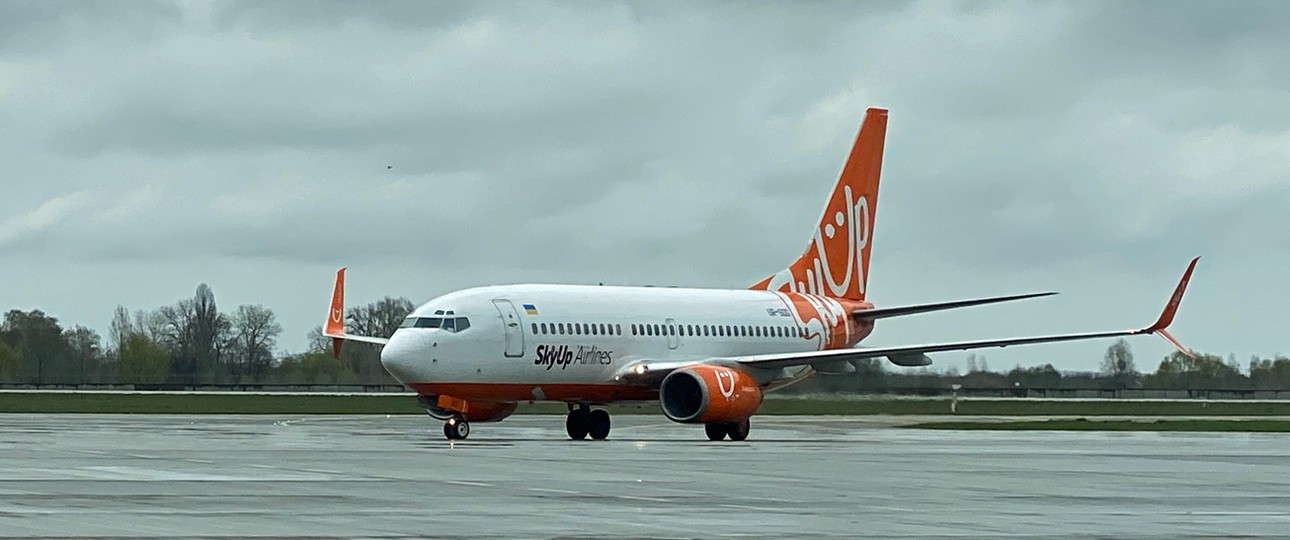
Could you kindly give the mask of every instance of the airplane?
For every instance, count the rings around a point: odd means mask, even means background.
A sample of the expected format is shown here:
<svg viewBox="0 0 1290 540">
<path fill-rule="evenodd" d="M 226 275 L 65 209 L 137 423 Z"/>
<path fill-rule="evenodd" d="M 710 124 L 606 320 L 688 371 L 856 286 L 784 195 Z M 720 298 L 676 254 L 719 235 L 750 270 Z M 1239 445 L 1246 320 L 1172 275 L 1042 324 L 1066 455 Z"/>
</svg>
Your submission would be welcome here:
<svg viewBox="0 0 1290 540">
<path fill-rule="evenodd" d="M 418 306 L 389 338 L 346 334 L 344 315 L 345 267 L 337 271 L 330 312 L 324 330 L 337 357 L 345 340 L 381 345 L 381 365 L 416 396 L 428 415 L 443 422 L 444 437 L 460 441 L 470 436 L 470 423 L 499 422 L 514 412 L 520 402 L 562 402 L 567 404 L 566 433 L 573 440 L 608 438 L 611 418 L 601 406 L 612 403 L 658 404 L 666 418 L 682 424 L 703 424 L 708 439 L 742 441 L 749 436 L 750 421 L 766 394 L 819 373 L 853 373 L 858 362 L 883 358 L 900 367 L 930 366 L 929 353 L 1150 334 L 1158 334 L 1186 354 L 1192 354 L 1167 332 L 1199 257 L 1192 260 L 1156 322 L 1140 329 L 868 348 L 858 346 L 882 319 L 1055 295 L 1048 292 L 879 308 L 867 299 L 867 280 L 888 110 L 868 108 L 854 144 L 805 252 L 788 267 L 744 289 L 724 289 L 536 284 L 489 286 L 451 292 Z"/>
</svg>

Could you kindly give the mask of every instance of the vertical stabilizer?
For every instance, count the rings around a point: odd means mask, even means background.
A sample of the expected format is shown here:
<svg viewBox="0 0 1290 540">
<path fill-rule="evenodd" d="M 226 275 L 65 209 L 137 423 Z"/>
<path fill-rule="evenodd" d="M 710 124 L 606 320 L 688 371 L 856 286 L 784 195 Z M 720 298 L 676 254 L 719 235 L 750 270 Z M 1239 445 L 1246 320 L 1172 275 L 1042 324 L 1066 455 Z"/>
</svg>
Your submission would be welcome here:
<svg viewBox="0 0 1290 540">
<path fill-rule="evenodd" d="M 868 108 L 858 135 L 835 188 L 829 198 L 811 241 L 803 255 L 782 271 L 757 283 L 752 289 L 807 293 L 843 299 L 861 300 L 865 298 L 873 229 L 888 111 L 881 108 Z"/>
</svg>

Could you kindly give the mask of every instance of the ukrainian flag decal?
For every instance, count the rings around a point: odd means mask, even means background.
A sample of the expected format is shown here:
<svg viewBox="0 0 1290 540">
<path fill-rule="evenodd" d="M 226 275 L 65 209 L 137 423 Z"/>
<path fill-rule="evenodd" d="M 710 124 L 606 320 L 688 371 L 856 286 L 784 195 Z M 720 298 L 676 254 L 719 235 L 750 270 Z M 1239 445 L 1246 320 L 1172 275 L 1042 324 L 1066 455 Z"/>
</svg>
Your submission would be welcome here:
<svg viewBox="0 0 1290 540">
<path fill-rule="evenodd" d="M 523 304 L 524 309 L 528 315 L 538 315 L 539 313 L 535 305 L 531 304 Z"/>
</svg>

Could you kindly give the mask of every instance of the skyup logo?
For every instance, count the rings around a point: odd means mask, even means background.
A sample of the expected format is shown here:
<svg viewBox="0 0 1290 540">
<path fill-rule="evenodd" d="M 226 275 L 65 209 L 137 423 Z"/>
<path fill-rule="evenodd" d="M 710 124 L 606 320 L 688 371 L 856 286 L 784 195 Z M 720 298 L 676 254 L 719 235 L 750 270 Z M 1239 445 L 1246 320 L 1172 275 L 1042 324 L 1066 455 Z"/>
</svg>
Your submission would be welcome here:
<svg viewBox="0 0 1290 540">
<path fill-rule="evenodd" d="M 608 365 L 612 363 L 612 351 L 602 350 L 595 346 L 579 346 L 573 347 L 566 345 L 539 345 L 536 351 L 537 357 L 533 363 L 538 366 L 545 366 L 548 371 L 558 366 L 562 371 L 571 365 Z"/>
</svg>

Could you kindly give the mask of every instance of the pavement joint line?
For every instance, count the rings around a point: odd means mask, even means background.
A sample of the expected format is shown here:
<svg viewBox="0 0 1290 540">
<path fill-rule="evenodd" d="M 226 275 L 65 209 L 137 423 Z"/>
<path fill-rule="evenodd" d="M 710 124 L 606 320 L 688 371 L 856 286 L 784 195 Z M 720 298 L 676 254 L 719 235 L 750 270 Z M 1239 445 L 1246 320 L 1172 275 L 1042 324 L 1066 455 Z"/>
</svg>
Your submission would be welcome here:
<svg viewBox="0 0 1290 540">
<path fill-rule="evenodd" d="M 458 485 L 477 487 L 491 487 L 494 485 L 489 483 L 468 481 L 456 480 L 445 480 L 444 482 L 449 484 Z"/>
<path fill-rule="evenodd" d="M 526 489 L 533 492 L 552 493 L 572 495 L 579 495 L 580 492 L 568 490 L 549 488 L 530 487 Z"/>
</svg>

